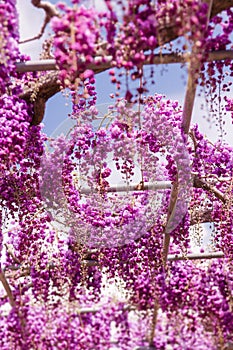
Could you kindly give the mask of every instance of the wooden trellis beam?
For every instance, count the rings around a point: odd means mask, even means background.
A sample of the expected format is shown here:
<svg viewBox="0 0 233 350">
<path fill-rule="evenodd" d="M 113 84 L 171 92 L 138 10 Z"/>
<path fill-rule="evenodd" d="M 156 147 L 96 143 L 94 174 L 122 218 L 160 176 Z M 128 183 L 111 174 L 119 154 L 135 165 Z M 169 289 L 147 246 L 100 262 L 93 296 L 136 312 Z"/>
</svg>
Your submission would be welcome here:
<svg viewBox="0 0 233 350">
<path fill-rule="evenodd" d="M 176 254 L 169 254 L 167 260 L 170 261 L 177 261 L 198 260 L 203 260 L 220 259 L 225 258 L 224 253 L 220 251 L 217 252 L 205 253 L 186 254 L 188 255 Z M 21 269 L 23 265 L 19 264 L 16 264 L 18 265 L 9 265 L 5 267 L 4 272 L 2 271 L 0 274 L 0 280 L 2 283 L 9 297 L 9 299 L 12 304 L 14 303 L 12 295 L 5 276 L 9 271 L 17 271 Z M 100 264 L 98 260 L 90 259 L 86 258 L 81 261 L 81 264 L 85 266 L 91 267 L 92 266 L 99 266 Z M 30 275 L 30 269 L 26 268 L 22 273 L 20 276 L 21 277 Z M 55 268 L 55 266 L 53 263 L 49 264 L 49 268 L 51 269 Z"/>
<path fill-rule="evenodd" d="M 16 71 L 20 73 L 26 72 L 45 71 L 46 73 L 38 77 L 36 84 L 37 84 L 36 91 L 36 98 L 34 102 L 34 116 L 32 121 L 32 125 L 38 125 L 43 119 L 47 100 L 60 91 L 61 91 L 61 85 L 59 81 L 59 71 L 54 59 L 47 59 L 49 60 L 44 60 L 21 62 L 16 62 Z M 166 54 L 162 55 L 158 54 L 154 56 L 154 60 L 152 62 L 150 56 L 146 56 L 144 65 L 158 64 L 181 63 L 190 62 L 190 53 L 180 54 L 173 53 L 171 54 Z M 86 67 L 92 70 L 97 74 L 102 72 L 112 67 L 112 56 L 103 57 L 99 56 L 94 58 L 94 62 Z M 210 52 L 206 59 L 211 61 L 216 60 L 233 60 L 233 50 L 228 50 L 226 51 L 220 51 Z M 35 92 L 35 82 L 29 87 L 25 85 L 24 90 L 20 96 L 23 99 L 27 101 L 31 101 L 31 97 Z M 80 60 L 82 64 L 84 62 Z"/>
<path fill-rule="evenodd" d="M 171 189 L 172 185 L 171 181 L 156 181 L 154 182 L 146 182 L 143 184 L 139 183 L 139 184 L 134 183 L 127 185 L 121 185 L 117 184 L 104 189 L 105 192 L 118 192 L 126 192 L 143 191 L 152 190 L 150 191 L 155 191 L 163 189 Z M 94 192 L 98 192 L 98 190 L 96 190 L 89 188 L 87 188 L 83 187 L 85 188 L 80 188 L 80 193 L 83 194 L 90 194 Z"/>
<path fill-rule="evenodd" d="M 133 349 L 134 350 L 156 350 L 156 347 L 152 346 L 140 346 Z M 224 350 L 233 350 L 233 343 L 231 342 L 229 342 L 224 345 Z M 219 348 L 221 347 L 217 347 L 217 350 L 221 350 L 222 348 L 223 347 Z"/>
<path fill-rule="evenodd" d="M 189 260 L 196 260 L 211 259 L 215 259 L 224 258 L 224 253 L 222 252 L 211 252 L 213 253 L 209 253 L 191 254 L 187 254 L 187 256 L 175 254 L 169 254 L 168 257 L 168 261 L 172 261 Z"/>
<path fill-rule="evenodd" d="M 188 72 L 188 77 L 186 89 L 183 109 L 182 116 L 182 128 L 185 135 L 188 135 L 191 121 L 194 104 L 195 97 L 197 86 L 197 82 L 199 75 L 202 63 L 200 60 L 200 54 L 203 59 L 205 58 L 205 52 L 202 52 L 194 43 L 189 61 Z M 170 200 L 167 217 L 167 224 L 169 224 L 169 221 L 172 216 L 177 204 L 179 192 L 178 178 L 173 187 L 171 193 Z M 165 230 L 164 241 L 163 246 L 163 250 L 164 266 L 166 263 L 169 251 L 170 239 L 170 231 Z M 206 21 L 206 29 L 208 26 L 209 20 L 211 15 L 213 4 L 213 0 L 209 0 L 208 5 L 208 11 Z"/>
<path fill-rule="evenodd" d="M 19 72 L 49 71 L 54 70 L 58 70 L 55 59 L 48 59 L 44 60 L 40 60 L 21 62 L 16 62 L 16 71 Z M 176 53 L 169 54 L 162 54 L 164 55 L 158 54 L 154 55 L 152 62 L 150 55 L 146 55 L 145 65 L 157 64 L 155 65 L 164 64 L 181 63 L 185 63 L 189 61 L 192 53 L 186 53 L 182 54 Z M 92 64 L 88 65 L 88 69 L 92 69 L 98 73 L 103 72 L 111 67 L 112 60 L 112 56 L 106 56 L 103 63 L 103 59 L 101 56 L 97 56 Z M 209 53 L 206 58 L 206 61 L 215 61 L 228 60 L 233 60 L 233 50 L 221 50 L 219 51 L 214 51 Z M 84 62 L 81 59 L 80 62 Z"/>
<path fill-rule="evenodd" d="M 156 347 L 152 346 L 139 346 L 141 347 L 137 347 L 132 350 L 156 350 Z"/>
<path fill-rule="evenodd" d="M 214 259 L 218 259 L 225 258 L 224 253 L 222 252 L 213 252 L 211 253 L 200 253 L 183 255 L 181 254 L 169 254 L 167 258 L 167 261 L 172 261 L 199 260 L 204 260 L 208 259 L 209 260 Z M 99 262 L 96 260 L 91 260 L 87 259 L 82 261 L 82 264 L 88 266 L 99 266 Z"/>
</svg>

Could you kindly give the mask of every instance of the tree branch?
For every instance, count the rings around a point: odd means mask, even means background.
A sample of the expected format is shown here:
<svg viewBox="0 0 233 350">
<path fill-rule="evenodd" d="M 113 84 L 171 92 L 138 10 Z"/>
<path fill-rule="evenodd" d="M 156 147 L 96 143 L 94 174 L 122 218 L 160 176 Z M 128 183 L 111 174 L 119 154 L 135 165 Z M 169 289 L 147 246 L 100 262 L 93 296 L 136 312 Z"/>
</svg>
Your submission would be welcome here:
<svg viewBox="0 0 233 350">
<path fill-rule="evenodd" d="M 6 249 L 9 254 L 12 258 L 15 263 L 20 264 L 21 263 L 19 259 L 17 258 L 12 250 L 9 246 L 8 244 L 5 244 Z"/>
<path fill-rule="evenodd" d="M 226 203 L 226 199 L 223 193 L 216 188 L 210 184 L 209 184 L 203 180 L 198 177 L 199 176 L 194 176 L 194 187 L 203 189 L 204 190 L 208 192 L 213 193 L 216 197 L 216 198 L 220 199 L 223 203 Z"/>
<path fill-rule="evenodd" d="M 57 16 L 59 16 L 59 12 L 57 11 L 56 6 L 51 3 L 47 1 L 35 0 L 31 0 L 32 5 L 33 5 L 38 8 L 42 9 L 45 11 L 45 15 L 44 22 L 40 31 L 39 34 L 31 38 L 20 41 L 19 44 L 27 43 L 28 42 L 39 39 L 43 36 L 46 27 L 50 21 L 52 17 Z"/>
<path fill-rule="evenodd" d="M 213 222 L 212 214 L 212 210 L 208 209 L 203 209 L 199 210 L 196 211 L 192 212 L 191 211 L 191 215 L 190 224 L 191 226 L 204 223 Z"/>
<path fill-rule="evenodd" d="M 40 77 L 29 87 L 25 87 L 24 92 L 19 96 L 26 101 L 33 103 L 34 111 L 33 118 L 31 124 L 33 125 L 37 125 L 42 122 L 44 116 L 46 104 L 47 100 L 50 98 L 62 89 L 58 79 L 59 75 L 58 71 L 50 72 Z"/>
<path fill-rule="evenodd" d="M 15 303 L 11 289 L 7 280 L 3 271 L 2 270 L 1 268 L 0 270 L 0 279 L 9 299 L 10 305 L 13 307 L 15 307 Z"/>
</svg>

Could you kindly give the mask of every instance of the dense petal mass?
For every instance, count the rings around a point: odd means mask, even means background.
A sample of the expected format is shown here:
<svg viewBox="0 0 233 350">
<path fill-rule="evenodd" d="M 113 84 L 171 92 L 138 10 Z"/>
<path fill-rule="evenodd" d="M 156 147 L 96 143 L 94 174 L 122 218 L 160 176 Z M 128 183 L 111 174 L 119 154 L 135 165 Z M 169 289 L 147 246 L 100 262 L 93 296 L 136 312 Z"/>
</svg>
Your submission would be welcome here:
<svg viewBox="0 0 233 350">
<path fill-rule="evenodd" d="M 4 350 L 58 349 L 65 350 L 139 350 L 143 349 L 172 350 L 227 350 L 233 343 L 232 303 L 233 297 L 233 235 L 232 199 L 233 191 L 233 148 L 224 141 L 224 124 L 228 115 L 233 116 L 233 99 L 228 94 L 231 84 L 232 60 L 212 61 L 210 53 L 231 49 L 232 21 L 233 12 L 230 8 L 224 15 L 212 17 L 217 1 L 213 2 L 213 10 L 198 0 L 163 0 L 95 1 L 73 0 L 70 5 L 59 3 L 57 12 L 51 15 L 49 1 L 32 0 L 32 4 L 46 13 L 44 28 L 52 18 L 53 36 L 47 41 L 47 51 L 52 46 L 59 72 L 15 73 L 15 62 L 19 59 L 18 40 L 18 21 L 14 0 L 0 1 L 0 239 L 1 261 L 0 280 L 3 287 L 0 291 L 0 348 Z M 192 125 L 187 132 L 184 126 L 186 109 L 181 107 L 178 102 L 156 93 L 147 94 L 154 86 L 155 75 L 152 65 L 150 72 L 144 68 L 144 64 L 161 63 L 165 57 L 189 62 L 188 92 L 194 94 L 196 83 L 202 86 L 210 112 L 208 117 L 216 122 L 221 135 L 216 142 L 210 141 L 201 131 L 202 123 Z M 46 99 L 59 89 L 61 84 L 70 93 L 72 105 L 72 127 L 67 134 L 51 139 L 42 133 L 42 125 L 32 126 L 36 108 L 44 108 Z M 113 89 L 111 96 L 114 100 L 103 117 L 96 107 L 97 95 L 95 73 L 108 69 Z M 192 261 L 203 256 L 215 260 Z M 201 247 L 201 255 L 196 256 L 193 250 Z M 191 95 L 186 100 L 190 108 Z"/>
</svg>

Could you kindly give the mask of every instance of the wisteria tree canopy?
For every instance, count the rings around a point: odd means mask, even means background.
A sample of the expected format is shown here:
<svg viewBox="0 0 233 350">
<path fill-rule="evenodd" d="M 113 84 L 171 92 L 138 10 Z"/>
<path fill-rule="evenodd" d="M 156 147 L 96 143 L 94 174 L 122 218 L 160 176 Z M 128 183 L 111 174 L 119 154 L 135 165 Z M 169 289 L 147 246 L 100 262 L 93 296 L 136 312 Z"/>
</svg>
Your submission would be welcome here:
<svg viewBox="0 0 233 350">
<path fill-rule="evenodd" d="M 23 40 L 19 37 L 19 23 L 15 0 L 0 0 L 0 208 L 1 230 L 0 348 L 4 350 L 80 350 L 231 350 L 233 345 L 233 147 L 226 142 L 226 128 L 233 120 L 232 78 L 233 74 L 233 0 L 110 0 L 92 1 L 73 0 L 67 3 L 32 0 L 31 4 L 44 15 L 44 21 L 36 36 Z M 43 120 L 47 101 L 54 95 L 61 92 L 67 95 L 73 109 L 67 117 L 73 124 L 68 133 L 55 137 L 48 137 L 43 131 Z M 186 78 L 183 104 L 157 93 L 155 65 L 168 65 L 177 63 Z M 111 102 L 105 115 L 100 115 L 97 102 L 96 76 L 103 71 L 111 86 Z M 203 111 L 195 117 L 198 123 L 192 121 L 197 92 L 207 107 L 206 121 L 216 126 L 216 142 L 211 141 L 202 131 Z M 35 62 L 20 51 L 22 43 L 44 38 L 40 61 Z M 203 244 L 203 229 L 208 231 L 209 241 Z M 201 247 L 198 255 L 194 247 Z"/>
</svg>

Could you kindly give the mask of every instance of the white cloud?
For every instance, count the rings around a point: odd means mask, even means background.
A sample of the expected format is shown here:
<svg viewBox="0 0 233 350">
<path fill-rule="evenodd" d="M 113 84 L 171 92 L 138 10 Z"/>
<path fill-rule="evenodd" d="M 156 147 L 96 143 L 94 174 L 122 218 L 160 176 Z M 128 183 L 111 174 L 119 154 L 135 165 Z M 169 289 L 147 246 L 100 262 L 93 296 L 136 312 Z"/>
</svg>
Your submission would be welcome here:
<svg viewBox="0 0 233 350">
<path fill-rule="evenodd" d="M 40 9 L 34 7 L 29 0 L 17 0 L 17 8 L 19 16 L 20 36 L 20 40 L 23 40 L 31 38 L 35 36 L 39 33 L 43 23 L 44 15 L 44 11 Z M 37 40 L 20 45 L 21 52 L 25 54 L 30 55 L 32 59 L 38 59 L 42 48 L 42 43 L 44 40 L 44 36 L 43 39 Z"/>
<path fill-rule="evenodd" d="M 93 6 L 99 11 L 105 11 L 106 9 L 106 5 L 104 1 L 105 0 L 92 0 Z"/>
<path fill-rule="evenodd" d="M 206 103 L 204 96 L 196 96 L 195 98 L 193 111 L 192 115 L 191 124 L 198 124 L 199 129 L 210 141 L 215 142 L 220 138 L 218 127 L 215 125 L 219 122 L 217 118 L 210 115 L 210 113 L 207 108 Z M 224 136 L 224 141 L 228 143 L 229 145 L 233 146 L 233 128 L 230 116 L 223 116 L 223 120 L 225 121 L 225 125 L 223 125 L 223 130 L 227 133 Z M 185 87 L 184 87 L 183 91 L 178 91 L 167 95 L 166 97 L 174 100 L 178 100 L 180 105 L 183 106 L 184 103 Z"/>
</svg>

